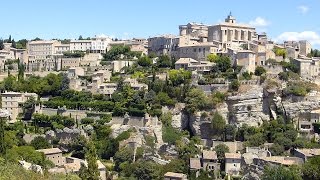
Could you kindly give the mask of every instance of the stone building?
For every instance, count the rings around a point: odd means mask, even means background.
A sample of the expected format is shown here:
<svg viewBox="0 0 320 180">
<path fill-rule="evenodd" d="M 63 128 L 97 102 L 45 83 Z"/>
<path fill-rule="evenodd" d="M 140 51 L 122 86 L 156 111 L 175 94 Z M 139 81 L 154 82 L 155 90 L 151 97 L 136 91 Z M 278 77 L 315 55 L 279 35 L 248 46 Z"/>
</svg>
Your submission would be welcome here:
<svg viewBox="0 0 320 180">
<path fill-rule="evenodd" d="M 218 46 L 212 43 L 200 43 L 202 44 L 183 46 L 179 47 L 179 58 L 191 58 L 199 61 L 203 61 L 207 60 L 208 55 L 213 54 L 217 54 L 219 51 Z"/>
<path fill-rule="evenodd" d="M 294 59 L 293 63 L 297 65 L 299 70 L 299 74 L 302 78 L 307 79 L 311 79 L 316 77 L 320 75 L 320 59 L 304 58 L 305 59 L 298 58 L 296 59 Z"/>
<path fill-rule="evenodd" d="M 117 60 L 119 61 L 114 61 L 112 62 L 113 68 L 113 72 L 116 73 L 121 73 L 125 72 L 123 70 L 124 67 L 129 67 L 134 64 L 134 61 L 122 60 Z"/>
<path fill-rule="evenodd" d="M 61 62 L 61 67 L 57 68 L 61 70 L 66 70 L 70 68 L 77 67 L 81 66 L 80 65 L 81 58 L 62 58 L 58 60 L 62 61 Z"/>
<path fill-rule="evenodd" d="M 320 121 L 320 109 L 315 109 L 317 110 L 312 110 L 311 112 L 310 121 L 313 123 L 319 123 Z"/>
<path fill-rule="evenodd" d="M 70 50 L 70 44 L 57 44 L 59 45 L 55 45 L 54 48 L 54 53 L 55 55 L 59 55 L 62 56 L 64 52 L 69 52 Z"/>
<path fill-rule="evenodd" d="M 88 51 L 90 52 L 92 48 L 92 40 L 71 40 L 70 43 L 70 50 L 71 52 L 80 51 Z"/>
<path fill-rule="evenodd" d="M 202 162 L 203 166 L 202 164 L 203 169 L 207 170 L 208 171 L 215 171 L 215 173 L 219 171 L 220 169 L 220 163 L 218 163 L 218 160 L 217 155 L 215 151 L 207 150 L 203 150 L 202 155 Z"/>
<path fill-rule="evenodd" d="M 252 72 L 252 74 L 255 70 L 256 66 L 256 53 L 252 52 L 254 51 L 246 50 L 236 50 L 229 48 L 228 47 L 227 56 L 231 59 L 233 67 L 234 66 L 242 66 L 242 70 L 243 72 L 248 71 L 249 73 Z"/>
<path fill-rule="evenodd" d="M 231 47 L 233 42 L 238 43 L 244 43 L 252 41 L 256 39 L 256 31 L 254 27 L 251 27 L 247 25 L 237 23 L 235 18 L 233 17 L 231 13 L 230 13 L 227 18 L 226 18 L 224 23 L 221 23 L 217 25 L 209 26 L 208 31 L 208 42 L 218 42 L 222 43 L 222 47 L 225 51 L 228 47 Z"/>
<path fill-rule="evenodd" d="M 164 179 L 165 180 L 187 180 L 187 175 L 182 173 L 167 172 L 166 174 L 165 172 Z"/>
<path fill-rule="evenodd" d="M 311 54 L 312 45 L 310 44 L 311 43 L 305 40 L 301 40 L 300 42 L 299 40 L 300 48 L 299 53 L 302 55 L 307 56 L 310 52 Z"/>
<path fill-rule="evenodd" d="M 176 57 L 177 57 L 179 42 L 179 37 L 172 35 L 161 35 L 163 36 L 158 36 L 149 38 L 148 41 L 148 54 L 153 53 L 154 53 L 158 56 L 165 55 Z"/>
<path fill-rule="evenodd" d="M 199 72 L 200 73 L 207 73 L 211 71 L 213 66 L 216 63 L 214 63 L 207 61 L 197 61 L 191 58 L 180 58 L 179 60 L 175 62 L 175 69 L 182 69 Z"/>
<path fill-rule="evenodd" d="M 306 56 L 310 53 L 311 53 L 312 45 L 306 40 L 303 40 L 299 41 L 284 41 L 284 47 L 288 50 L 287 48 L 290 48 L 295 50 L 297 54 L 301 55 Z M 297 58 L 296 56 L 295 58 Z M 290 49 L 289 50 L 290 52 Z"/>
<path fill-rule="evenodd" d="M 241 167 L 241 154 L 237 153 L 225 153 L 225 171 L 228 175 L 233 176 L 238 176 L 240 175 Z"/>
<path fill-rule="evenodd" d="M 206 25 L 199 23 L 189 23 L 186 25 L 180 25 L 179 28 L 180 33 L 178 34 L 180 35 L 179 40 L 179 46 L 187 46 L 196 45 L 205 42 L 207 42 L 208 34 L 208 25 Z"/>
<path fill-rule="evenodd" d="M 19 113 L 22 113 L 22 109 L 23 103 L 25 103 L 28 99 L 33 98 L 36 100 L 38 99 L 38 95 L 34 93 L 28 93 L 10 92 L 4 92 L 6 93 L 1 93 L 2 105 L 2 109 L 6 110 L 10 113 L 9 120 L 10 124 L 11 122 L 13 123 L 17 121 L 17 116 L 18 118 Z"/>
<path fill-rule="evenodd" d="M 49 160 L 54 163 L 55 166 L 60 166 L 65 164 L 66 163 L 65 159 L 66 158 L 62 156 L 62 151 L 58 148 L 52 148 L 48 149 L 40 149 L 36 151 L 40 152 L 44 153 L 44 154 L 48 160 Z"/>
<path fill-rule="evenodd" d="M 38 41 L 30 41 L 27 43 L 28 57 L 29 61 L 32 60 L 46 59 L 52 57 L 55 53 L 55 46 L 61 45 L 62 44 L 58 41 L 56 40 L 47 40 L 49 41 L 44 40 L 40 40 Z"/>
</svg>

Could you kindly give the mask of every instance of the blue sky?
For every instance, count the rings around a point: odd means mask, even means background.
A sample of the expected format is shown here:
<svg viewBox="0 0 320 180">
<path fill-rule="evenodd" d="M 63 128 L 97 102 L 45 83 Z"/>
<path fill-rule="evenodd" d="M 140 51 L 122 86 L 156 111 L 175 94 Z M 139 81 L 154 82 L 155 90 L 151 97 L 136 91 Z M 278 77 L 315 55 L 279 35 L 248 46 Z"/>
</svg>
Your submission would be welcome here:
<svg viewBox="0 0 320 180">
<path fill-rule="evenodd" d="M 320 47 L 320 22 L 318 18 L 320 17 L 320 0 L 270 0 L 266 1 L 256 0 L 235 0 L 223 1 L 207 0 L 163 0 L 159 1 L 145 0 L 124 0 L 120 1 L 114 0 L 24 0 L 18 0 L 12 1 L 6 0 L 1 2 L 1 11 L 2 17 L 0 29 L 0 38 L 6 38 L 11 34 L 13 38 L 18 39 L 25 38 L 30 39 L 36 37 L 47 39 L 54 38 L 77 38 L 80 34 L 85 37 L 97 34 L 104 34 L 119 38 L 146 37 L 162 34 L 178 34 L 178 25 L 185 24 L 189 22 L 200 22 L 211 25 L 223 20 L 231 10 L 238 22 L 254 24 L 258 31 L 266 31 L 271 39 L 279 41 L 286 39 L 296 40 L 303 39 L 308 39 L 316 46 Z"/>
</svg>

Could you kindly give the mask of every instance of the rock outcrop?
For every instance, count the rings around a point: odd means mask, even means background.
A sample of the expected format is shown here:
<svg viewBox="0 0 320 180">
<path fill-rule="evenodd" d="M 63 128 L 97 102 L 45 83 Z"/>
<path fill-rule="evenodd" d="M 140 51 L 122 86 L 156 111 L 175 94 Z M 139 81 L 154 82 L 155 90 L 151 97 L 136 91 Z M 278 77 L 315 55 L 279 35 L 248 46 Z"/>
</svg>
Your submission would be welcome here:
<svg viewBox="0 0 320 180">
<path fill-rule="evenodd" d="M 166 106 L 163 107 L 162 110 L 163 113 L 168 113 L 169 111 L 172 115 L 172 121 L 171 123 L 172 127 L 173 127 L 180 130 L 186 129 L 188 126 L 188 116 L 184 113 L 183 108 L 184 110 L 185 104 L 183 103 L 177 103 L 174 108 L 170 108 Z"/>
<path fill-rule="evenodd" d="M 229 122 L 230 124 L 234 124 L 238 126 L 242 126 L 243 124 L 247 124 L 250 126 L 258 126 L 262 124 L 263 120 L 269 120 L 270 118 L 269 114 L 266 109 L 269 109 L 263 106 L 267 106 L 264 104 L 263 95 L 263 90 L 262 86 L 252 85 L 246 91 L 236 95 L 230 96 L 227 98 L 227 102 L 229 111 Z"/>
</svg>

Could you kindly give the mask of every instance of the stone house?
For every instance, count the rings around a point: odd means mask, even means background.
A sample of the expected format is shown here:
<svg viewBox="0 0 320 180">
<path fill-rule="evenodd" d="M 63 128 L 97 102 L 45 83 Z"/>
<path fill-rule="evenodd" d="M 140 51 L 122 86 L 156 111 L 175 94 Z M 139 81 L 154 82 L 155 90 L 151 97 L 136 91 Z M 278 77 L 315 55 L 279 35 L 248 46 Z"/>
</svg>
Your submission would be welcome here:
<svg viewBox="0 0 320 180">
<path fill-rule="evenodd" d="M 203 150 L 202 155 L 202 165 L 203 169 L 206 169 L 208 171 L 215 171 L 215 172 L 220 170 L 220 163 L 218 163 L 218 160 L 217 155 L 215 151 L 207 150 Z"/>
<path fill-rule="evenodd" d="M 237 153 L 225 153 L 225 170 L 226 174 L 233 176 L 238 176 L 240 175 L 241 167 L 241 163 L 242 159 L 241 154 Z"/>
<path fill-rule="evenodd" d="M 34 93 L 28 93 L 10 92 L 4 92 L 6 93 L 1 93 L 2 105 L 2 109 L 7 110 L 10 114 L 9 118 L 9 122 L 11 122 L 13 123 L 17 121 L 17 116 L 18 118 L 19 113 L 22 113 L 22 106 L 28 99 L 33 98 L 36 100 L 38 99 L 38 95 Z"/>
<path fill-rule="evenodd" d="M 200 172 L 200 169 L 202 169 L 200 158 L 190 158 L 189 162 L 190 166 L 189 164 L 190 170 L 191 172 L 195 172 L 197 178 Z"/>
<path fill-rule="evenodd" d="M 205 73 L 211 71 L 212 68 L 215 63 L 214 63 L 207 61 L 198 61 L 194 59 L 190 58 L 180 58 L 179 60 L 175 62 L 175 69 L 183 69 L 187 70 L 194 71 L 201 73 Z"/>
<path fill-rule="evenodd" d="M 164 179 L 165 180 L 187 180 L 187 175 L 182 173 L 167 172 L 166 174 L 165 172 Z"/>
<path fill-rule="evenodd" d="M 58 148 L 51 148 L 49 149 L 40 149 L 36 151 L 41 152 L 43 152 L 47 159 L 53 162 L 55 166 L 60 166 L 65 164 L 66 162 L 65 157 L 62 156 L 62 151 Z"/>
</svg>

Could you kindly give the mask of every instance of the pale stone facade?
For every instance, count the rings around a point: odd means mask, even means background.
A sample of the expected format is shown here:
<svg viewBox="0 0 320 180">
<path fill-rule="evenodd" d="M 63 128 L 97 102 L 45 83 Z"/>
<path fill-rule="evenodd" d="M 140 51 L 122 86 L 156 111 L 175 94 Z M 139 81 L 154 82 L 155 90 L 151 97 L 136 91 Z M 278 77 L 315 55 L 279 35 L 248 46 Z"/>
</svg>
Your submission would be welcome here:
<svg viewBox="0 0 320 180">
<path fill-rule="evenodd" d="M 60 45 L 55 45 L 54 48 L 54 54 L 57 55 L 63 55 L 64 52 L 66 52 L 70 51 L 70 44 L 58 44 Z"/>
<path fill-rule="evenodd" d="M 218 47 L 215 45 L 211 43 L 202 43 L 202 44 L 186 46 L 179 47 L 179 58 L 191 58 L 196 60 L 201 61 L 207 60 L 208 55 L 218 53 Z"/>
<path fill-rule="evenodd" d="M 253 51 L 247 50 L 239 50 L 237 51 L 232 49 L 228 49 L 227 56 L 231 59 L 233 66 L 242 66 L 242 70 L 243 72 L 248 71 L 249 73 L 252 72 L 252 74 L 255 70 L 256 66 L 256 55 Z"/>
<path fill-rule="evenodd" d="M 229 175 L 233 176 L 237 176 L 240 175 L 241 167 L 241 154 L 237 153 L 225 153 L 225 172 Z"/>
<path fill-rule="evenodd" d="M 186 25 L 180 25 L 179 28 L 180 33 L 178 34 L 180 35 L 179 40 L 179 46 L 183 46 L 196 45 L 203 42 L 207 42 L 208 34 L 208 25 L 206 25 L 198 23 L 189 23 Z"/>
<path fill-rule="evenodd" d="M 120 60 L 116 61 L 113 61 L 112 63 L 113 67 L 113 71 L 114 73 L 116 72 L 121 73 L 124 71 L 122 70 L 124 67 L 128 67 L 131 66 L 134 62 L 135 61 Z"/>
<path fill-rule="evenodd" d="M 71 52 L 80 51 L 91 51 L 92 47 L 92 40 L 71 40 L 70 43 L 70 50 Z"/>
<path fill-rule="evenodd" d="M 94 36 L 96 37 L 92 38 L 91 47 L 91 52 L 94 53 L 106 53 L 106 52 L 108 45 L 112 40 L 110 37 L 104 35 L 100 35 L 98 36 Z"/>
<path fill-rule="evenodd" d="M 201 73 L 203 73 L 211 71 L 212 67 L 213 67 L 214 63 L 207 61 L 197 61 L 191 58 L 180 58 L 179 60 L 175 62 L 175 69 L 183 69 L 187 70 L 194 71 Z"/>
<path fill-rule="evenodd" d="M 299 41 L 300 47 L 300 54 L 306 56 L 310 53 L 311 53 L 312 45 L 310 44 L 311 43 L 305 40 L 301 40 L 303 41 Z"/>
<path fill-rule="evenodd" d="M 293 62 L 297 65 L 299 69 L 299 73 L 301 77 L 307 79 L 311 79 L 316 77 L 320 75 L 320 59 L 313 59 L 309 58 L 303 59 L 297 59 L 299 58 L 295 59 L 294 60 Z"/>
<path fill-rule="evenodd" d="M 40 149 L 36 151 L 40 152 L 44 153 L 44 154 L 48 160 L 49 160 L 56 166 L 60 166 L 65 164 L 66 163 L 65 159 L 66 158 L 62 156 L 62 151 L 58 148 L 52 148 L 48 149 Z"/>
<path fill-rule="evenodd" d="M 55 46 L 60 45 L 60 42 L 56 40 L 50 40 L 48 41 L 42 40 L 38 41 L 30 41 L 27 43 L 27 47 L 29 60 L 33 60 L 44 59 L 49 58 L 55 54 Z"/>
<path fill-rule="evenodd" d="M 22 104 L 32 97 L 37 101 L 38 95 L 34 93 L 28 93 L 10 92 L 4 92 L 6 93 L 1 93 L 2 105 L 2 109 L 7 110 L 10 114 L 9 118 L 9 122 L 11 122 L 13 123 L 17 121 L 17 116 L 18 118 L 19 113 L 22 113 Z"/>
<path fill-rule="evenodd" d="M 167 172 L 164 176 L 164 180 L 188 180 L 187 177 L 187 175 L 185 174 L 179 173 Z"/>
<path fill-rule="evenodd" d="M 230 14 L 225 20 L 225 22 L 217 25 L 209 26 L 208 31 L 208 42 L 211 42 L 216 41 L 221 42 L 223 47 L 221 47 L 225 50 L 229 47 L 231 47 L 232 42 L 241 43 L 248 42 L 252 41 L 256 39 L 256 32 L 254 27 L 246 26 L 248 25 L 239 24 L 237 23 L 235 18 Z"/>
<path fill-rule="evenodd" d="M 163 35 L 165 36 L 161 36 L 153 37 L 148 39 L 148 54 L 153 53 L 154 53 L 158 56 L 165 55 L 172 56 L 176 57 L 177 55 L 179 42 L 179 38 L 173 35 Z"/>
</svg>

